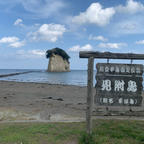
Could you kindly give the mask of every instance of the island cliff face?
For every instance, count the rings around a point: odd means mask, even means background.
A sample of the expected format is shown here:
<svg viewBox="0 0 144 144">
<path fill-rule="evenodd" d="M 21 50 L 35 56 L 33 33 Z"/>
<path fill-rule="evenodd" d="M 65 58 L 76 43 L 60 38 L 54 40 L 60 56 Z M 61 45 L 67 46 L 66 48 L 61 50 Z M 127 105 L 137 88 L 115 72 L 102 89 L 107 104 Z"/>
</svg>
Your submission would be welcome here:
<svg viewBox="0 0 144 144">
<path fill-rule="evenodd" d="M 70 71 L 70 66 L 68 61 L 63 59 L 61 56 L 53 54 L 49 59 L 48 70 L 50 72 L 66 72 Z"/>
<path fill-rule="evenodd" d="M 70 65 L 69 58 L 70 58 L 68 54 L 63 50 L 59 48 L 54 48 L 50 50 L 47 50 L 46 53 L 46 58 L 49 58 L 49 62 L 47 71 L 50 72 L 69 72 L 70 70 Z"/>
</svg>

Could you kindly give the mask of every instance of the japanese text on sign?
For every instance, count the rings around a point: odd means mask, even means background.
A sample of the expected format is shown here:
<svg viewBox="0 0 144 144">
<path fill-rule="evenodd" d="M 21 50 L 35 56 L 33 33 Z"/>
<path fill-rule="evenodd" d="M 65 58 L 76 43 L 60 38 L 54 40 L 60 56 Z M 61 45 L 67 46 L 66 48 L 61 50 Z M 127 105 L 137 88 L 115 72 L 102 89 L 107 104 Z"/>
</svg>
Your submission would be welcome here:
<svg viewBox="0 0 144 144">
<path fill-rule="evenodd" d="M 98 63 L 96 69 L 97 67 L 96 82 L 96 90 L 95 103 L 99 104 L 100 105 L 112 105 L 116 106 L 123 105 L 127 105 L 137 106 L 141 105 L 142 99 L 142 95 L 141 97 L 142 91 L 142 81 L 143 67 L 142 65 L 134 64 L 136 65 L 128 64 L 116 64 Z"/>
<path fill-rule="evenodd" d="M 114 91 L 124 91 L 124 87 L 125 83 L 124 80 L 115 80 L 114 83 Z M 108 79 L 102 81 L 102 86 L 101 90 L 104 91 L 104 90 L 109 91 L 111 91 L 112 87 L 111 86 L 111 81 Z M 135 81 L 129 80 L 128 83 L 127 91 L 130 92 L 131 91 L 132 92 L 136 92 L 137 90 L 137 85 Z"/>
</svg>

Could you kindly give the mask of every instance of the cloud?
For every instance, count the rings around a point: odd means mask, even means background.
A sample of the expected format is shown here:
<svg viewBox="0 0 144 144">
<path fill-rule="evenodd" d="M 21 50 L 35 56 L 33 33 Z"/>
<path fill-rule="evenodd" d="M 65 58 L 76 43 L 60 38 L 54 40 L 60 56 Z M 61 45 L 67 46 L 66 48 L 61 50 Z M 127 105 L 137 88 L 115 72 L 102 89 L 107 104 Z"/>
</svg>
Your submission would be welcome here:
<svg viewBox="0 0 144 144">
<path fill-rule="evenodd" d="M 108 39 L 100 35 L 101 36 L 96 36 L 90 35 L 89 37 L 89 41 L 90 40 L 103 41 L 104 41 L 104 42 L 108 40 Z"/>
<path fill-rule="evenodd" d="M 19 26 L 17 25 L 22 26 L 23 26 L 23 22 L 22 24 L 23 20 L 18 18 L 14 23 L 15 26 Z"/>
<path fill-rule="evenodd" d="M 27 50 L 29 51 L 22 50 L 18 50 L 16 53 L 17 55 L 25 58 L 38 58 L 45 57 L 45 52 L 47 51 L 44 50 L 34 49 L 32 50 Z"/>
<path fill-rule="evenodd" d="M 92 3 L 87 9 L 85 12 L 81 12 L 80 15 L 76 16 L 73 17 L 72 22 L 77 24 L 81 24 L 79 25 L 87 23 L 91 24 L 95 24 L 99 26 L 103 26 L 107 25 L 112 17 L 115 13 L 115 12 L 114 8 L 102 8 L 101 4 L 97 3 Z"/>
<path fill-rule="evenodd" d="M 12 37 L 4 37 L 0 39 L 0 43 L 3 44 L 9 44 L 10 47 L 15 47 L 16 48 L 21 47 L 25 45 L 25 41 L 19 41 L 19 38 L 14 36 Z"/>
<path fill-rule="evenodd" d="M 33 13 L 37 14 L 43 17 L 47 17 L 56 13 L 58 13 L 58 11 L 59 11 L 63 8 L 64 8 L 66 4 L 61 0 L 22 0 L 22 4 L 25 9 L 26 10 Z"/>
<path fill-rule="evenodd" d="M 120 48 L 128 45 L 125 43 L 100 43 L 98 46 L 98 47 L 103 48 L 107 48 L 116 49 L 120 49 Z"/>
<path fill-rule="evenodd" d="M 68 51 L 74 52 L 85 51 L 90 51 L 94 48 L 89 44 L 87 44 L 81 47 L 80 45 L 76 45 L 68 49 Z"/>
<path fill-rule="evenodd" d="M 126 6 L 123 6 L 121 5 L 115 8 L 117 12 L 124 13 L 134 14 L 140 12 L 144 11 L 144 5 L 142 3 L 132 0 L 127 0 Z"/>
<path fill-rule="evenodd" d="M 116 18 L 111 24 L 111 26 L 113 30 L 112 31 L 110 27 L 109 30 L 109 32 L 110 34 L 115 36 L 127 34 L 137 34 L 144 33 L 143 27 L 144 23 L 144 14 L 143 16 L 144 8 L 144 4 L 142 2 L 134 0 L 126 0 L 126 4 L 123 5 L 119 5 L 114 7 L 116 12 L 115 18 Z"/>
<path fill-rule="evenodd" d="M 19 38 L 17 37 L 4 37 L 0 39 L 0 43 L 13 43 L 19 40 Z"/>
<path fill-rule="evenodd" d="M 140 40 L 138 41 L 134 42 L 139 45 L 144 45 L 144 40 Z"/>
<path fill-rule="evenodd" d="M 24 46 L 25 45 L 25 41 L 16 41 L 18 42 L 14 42 L 8 45 L 11 47 L 18 48 Z"/>
<path fill-rule="evenodd" d="M 139 16 L 134 16 L 132 17 L 126 19 L 128 20 L 121 20 L 121 21 L 116 23 L 112 25 L 113 29 L 113 30 L 112 32 L 109 28 L 109 33 L 116 36 L 118 35 L 129 34 L 140 34 L 144 33 L 143 25 L 144 25 L 143 17 Z"/>
<path fill-rule="evenodd" d="M 55 42 L 59 39 L 58 38 L 62 36 L 65 31 L 66 33 L 66 29 L 64 25 L 56 24 L 42 24 L 44 25 L 40 26 L 40 28 L 35 32 L 30 33 L 29 36 L 32 36 L 32 40 L 47 41 L 51 42 Z"/>
<path fill-rule="evenodd" d="M 43 50 L 30 50 L 32 51 L 27 51 L 30 53 L 34 55 L 41 56 L 45 56 L 45 51 Z"/>
<path fill-rule="evenodd" d="M 2 8 L 9 9 L 9 11 L 13 11 L 15 10 L 17 13 L 17 9 L 15 9 L 13 9 L 17 6 L 21 5 L 24 9 L 25 11 L 30 12 L 29 15 L 30 15 L 31 12 L 31 15 L 33 15 L 37 17 L 46 18 L 53 15 L 58 14 L 59 11 L 66 7 L 66 3 L 63 2 L 63 0 L 11 0 L 13 1 L 9 0 L 5 0 L 7 1 L 0 1 L 0 5 L 4 5 L 3 6 Z"/>
</svg>

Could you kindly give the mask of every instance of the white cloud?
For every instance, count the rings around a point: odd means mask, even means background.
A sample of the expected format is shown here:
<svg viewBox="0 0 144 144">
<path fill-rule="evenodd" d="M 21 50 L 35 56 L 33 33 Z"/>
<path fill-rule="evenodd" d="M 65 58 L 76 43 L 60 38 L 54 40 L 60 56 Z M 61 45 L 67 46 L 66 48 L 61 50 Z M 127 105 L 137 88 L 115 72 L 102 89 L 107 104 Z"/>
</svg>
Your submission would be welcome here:
<svg viewBox="0 0 144 144">
<path fill-rule="evenodd" d="M 31 12 L 31 16 L 39 17 L 44 18 L 46 18 L 53 15 L 58 14 L 59 11 L 66 7 L 66 2 L 63 2 L 63 0 L 5 0 L 3 1 L 1 0 L 0 3 L 3 7 L 2 8 L 10 11 L 14 11 L 15 10 L 17 13 L 17 9 L 13 9 L 16 7 L 14 6 L 18 6 L 20 5 L 26 10 L 24 11 L 30 12 L 29 14 L 29 16 Z"/>
<path fill-rule="evenodd" d="M 4 37 L 0 39 L 0 43 L 3 44 L 9 44 L 10 47 L 15 47 L 16 48 L 21 47 L 25 45 L 25 41 L 19 41 L 19 38 L 14 36 L 12 37 Z"/>
<path fill-rule="evenodd" d="M 129 23 L 124 22 L 126 23 L 121 24 L 123 23 L 120 24 L 122 29 L 129 31 L 135 30 L 137 26 L 137 24 L 135 23 L 127 22 Z"/>
<path fill-rule="evenodd" d="M 65 7 L 66 4 L 61 0 L 21 0 L 21 2 L 23 6 L 25 9 L 26 10 L 39 15 L 42 17 L 47 17 L 56 13 L 61 10 L 61 9 Z"/>
<path fill-rule="evenodd" d="M 14 37 L 4 37 L 0 39 L 0 43 L 13 43 L 19 40 L 19 38 L 17 37 L 12 36 Z"/>
<path fill-rule="evenodd" d="M 103 48 L 107 48 L 116 49 L 120 49 L 120 48 L 128 45 L 125 43 L 100 43 L 98 46 L 98 47 Z"/>
<path fill-rule="evenodd" d="M 43 50 L 32 50 L 28 52 L 32 54 L 34 55 L 43 56 L 45 56 L 45 51 Z"/>
<path fill-rule="evenodd" d="M 44 24 L 35 32 L 33 32 L 29 35 L 32 36 L 32 40 L 40 40 L 44 41 L 55 42 L 57 41 L 59 37 L 61 37 L 66 30 L 65 26 L 64 25 L 56 24 Z"/>
<path fill-rule="evenodd" d="M 81 47 L 80 45 L 76 45 L 68 49 L 68 51 L 74 52 L 85 51 L 90 51 L 94 48 L 89 44 L 87 44 Z"/>
<path fill-rule="evenodd" d="M 8 45 L 11 47 L 18 48 L 24 46 L 25 45 L 25 41 L 16 41 L 18 42 L 14 42 Z"/>
<path fill-rule="evenodd" d="M 142 1 L 134 0 L 126 0 L 126 4 L 122 5 L 115 6 L 115 10 L 117 14 L 115 17 L 116 18 L 117 18 L 115 22 L 114 20 L 112 24 L 111 22 L 112 31 L 110 27 L 109 30 L 110 35 L 116 36 L 120 35 L 129 34 L 139 34 L 144 33 L 143 27 L 144 23 L 144 14 L 143 16 L 144 10 L 144 3 L 143 5 Z"/>
<path fill-rule="evenodd" d="M 144 45 L 144 40 L 139 40 L 141 41 L 136 41 L 136 44 L 140 45 Z"/>
<path fill-rule="evenodd" d="M 119 22 L 115 23 L 112 27 L 113 27 L 113 31 L 112 32 L 109 28 L 109 33 L 116 36 L 118 35 L 129 34 L 139 34 L 144 33 L 144 29 L 143 28 L 144 22 L 142 17 L 138 16 L 135 16 L 131 17 L 126 19 L 128 20 L 122 20 Z"/>
<path fill-rule="evenodd" d="M 115 8 L 116 10 L 117 11 L 122 13 L 126 13 L 135 14 L 135 13 L 144 11 L 144 5 L 142 3 L 132 0 L 127 0 L 126 6 L 123 6 L 121 5 Z"/>
<path fill-rule="evenodd" d="M 23 20 L 21 19 L 17 19 L 14 23 L 15 26 L 20 25 L 18 26 L 23 26 L 23 22 L 22 24 Z"/>
<path fill-rule="evenodd" d="M 32 50 L 27 50 L 29 51 L 22 50 L 18 50 L 16 53 L 17 55 L 25 58 L 36 58 L 45 57 L 45 50 L 34 49 Z"/>
<path fill-rule="evenodd" d="M 103 26 L 107 25 L 112 17 L 115 13 L 115 12 L 114 8 L 102 8 L 101 4 L 97 3 L 92 3 L 85 12 L 80 13 L 80 15 L 76 16 L 73 17 L 72 22 L 79 24 L 84 24 L 86 23 L 95 24 L 99 26 Z"/>
<path fill-rule="evenodd" d="M 103 41 L 104 41 L 104 42 L 108 40 L 108 39 L 100 35 L 101 36 L 96 36 L 90 35 L 89 37 L 89 41 L 90 40 Z"/>
</svg>

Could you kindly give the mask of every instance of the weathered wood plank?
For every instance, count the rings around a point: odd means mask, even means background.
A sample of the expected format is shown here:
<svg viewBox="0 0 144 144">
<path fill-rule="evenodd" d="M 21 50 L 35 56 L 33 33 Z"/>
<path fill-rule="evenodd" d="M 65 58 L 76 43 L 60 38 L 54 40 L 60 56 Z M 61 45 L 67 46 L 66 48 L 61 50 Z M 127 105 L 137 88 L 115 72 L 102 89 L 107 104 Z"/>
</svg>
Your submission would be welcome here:
<svg viewBox="0 0 144 144">
<path fill-rule="evenodd" d="M 91 118 L 92 114 L 93 99 L 93 72 L 94 58 L 92 57 L 91 56 L 88 60 L 88 77 L 87 81 L 88 79 L 87 84 L 87 108 L 86 115 L 87 129 L 87 133 L 90 134 L 92 133 L 92 116 Z"/>
<path fill-rule="evenodd" d="M 144 54 L 140 54 L 126 53 L 118 53 L 104 52 L 100 52 L 86 51 L 80 51 L 79 56 L 81 58 L 91 58 L 89 57 L 104 59 L 127 59 L 140 60 L 144 60 Z"/>
</svg>

